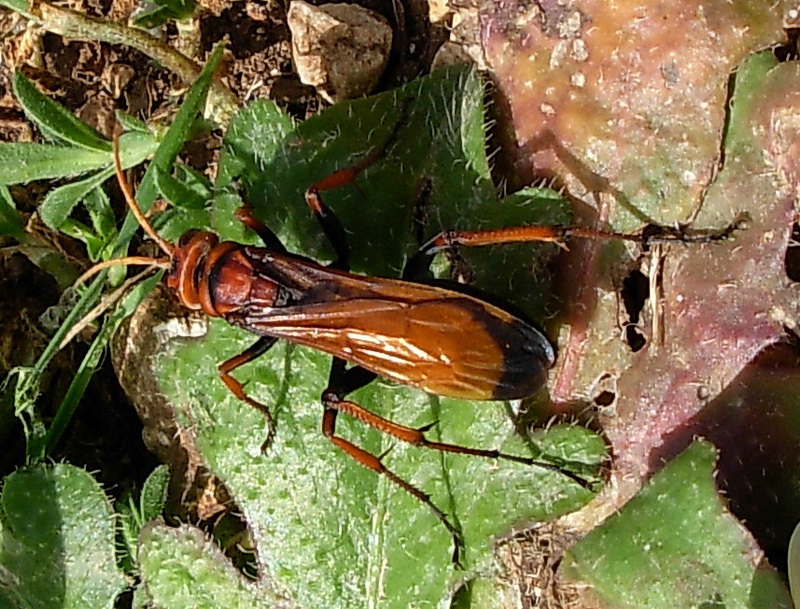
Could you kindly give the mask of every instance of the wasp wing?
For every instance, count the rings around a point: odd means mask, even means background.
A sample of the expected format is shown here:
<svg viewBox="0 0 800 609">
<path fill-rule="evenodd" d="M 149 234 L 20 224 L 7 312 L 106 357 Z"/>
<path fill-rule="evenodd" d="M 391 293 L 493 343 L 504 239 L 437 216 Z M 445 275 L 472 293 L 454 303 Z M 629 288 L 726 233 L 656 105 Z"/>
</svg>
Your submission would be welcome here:
<svg viewBox="0 0 800 609">
<path fill-rule="evenodd" d="M 303 296 L 292 305 L 272 308 L 254 308 L 242 312 L 241 324 L 256 333 L 278 337 L 323 351 L 372 371 L 383 377 L 439 395 L 471 399 L 510 399 L 528 396 L 541 386 L 546 370 L 554 364 L 554 353 L 547 339 L 535 328 L 500 308 L 468 295 L 442 287 L 406 281 L 359 276 L 322 267 L 310 261 L 270 256 L 270 272 L 289 273 L 292 284 L 305 286 Z"/>
</svg>

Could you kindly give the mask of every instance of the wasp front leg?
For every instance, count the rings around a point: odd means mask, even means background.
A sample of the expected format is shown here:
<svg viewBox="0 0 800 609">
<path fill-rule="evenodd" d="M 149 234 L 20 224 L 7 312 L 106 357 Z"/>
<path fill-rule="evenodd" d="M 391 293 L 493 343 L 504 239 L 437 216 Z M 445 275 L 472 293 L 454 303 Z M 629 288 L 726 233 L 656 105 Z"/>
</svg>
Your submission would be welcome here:
<svg viewBox="0 0 800 609">
<path fill-rule="evenodd" d="M 263 453 L 271 443 L 275 433 L 275 426 L 274 419 L 268 407 L 247 395 L 242 384 L 230 374 L 241 366 L 254 360 L 268 351 L 278 339 L 271 337 L 261 337 L 249 348 L 240 354 L 233 357 L 220 364 L 218 369 L 221 379 L 232 393 L 238 398 L 256 409 L 263 414 L 269 426 L 268 434 L 261 447 Z"/>
</svg>

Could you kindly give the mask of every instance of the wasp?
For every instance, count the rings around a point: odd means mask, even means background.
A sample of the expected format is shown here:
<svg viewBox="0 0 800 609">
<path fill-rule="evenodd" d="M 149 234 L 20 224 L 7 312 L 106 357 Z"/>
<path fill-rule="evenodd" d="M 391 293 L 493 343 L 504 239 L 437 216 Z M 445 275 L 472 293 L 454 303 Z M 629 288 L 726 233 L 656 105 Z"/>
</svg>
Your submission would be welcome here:
<svg viewBox="0 0 800 609">
<path fill-rule="evenodd" d="M 474 400 L 512 400 L 532 396 L 543 384 L 556 359 L 554 346 L 540 330 L 520 316 L 452 286 L 424 280 L 436 254 L 459 246 L 472 247 L 522 242 L 546 241 L 562 244 L 571 237 L 644 241 L 643 236 L 577 227 L 534 226 L 472 231 L 443 231 L 426 242 L 408 259 L 400 279 L 364 276 L 349 272 L 349 252 L 344 228 L 320 194 L 351 182 L 380 155 L 370 154 L 360 162 L 337 171 L 307 188 L 304 199 L 333 247 L 335 260 L 327 266 L 287 250 L 277 236 L 245 206 L 237 211 L 237 218 L 261 238 L 264 248 L 223 241 L 213 232 L 191 230 L 172 245 L 161 237 L 141 211 L 119 160 L 118 133 L 114 138 L 114 171 L 128 206 L 144 230 L 164 253 L 164 258 L 126 257 L 97 264 L 84 277 L 116 264 L 146 264 L 167 270 L 166 284 L 184 308 L 224 320 L 259 336 L 251 347 L 218 365 L 220 378 L 235 396 L 261 411 L 270 425 L 263 448 L 270 443 L 275 427 L 269 408 L 248 395 L 232 373 L 239 367 L 266 353 L 280 338 L 333 355 L 327 387 L 322 391 L 322 432 L 329 441 L 365 467 L 385 477 L 427 506 L 450 533 L 454 544 L 454 560 L 457 564 L 462 537 L 447 515 L 421 490 L 387 468 L 379 457 L 336 434 L 337 417 L 343 413 L 403 442 L 440 451 L 510 461 L 557 471 L 588 488 L 588 481 L 551 463 L 492 450 L 474 448 L 429 440 L 425 433 L 431 426 L 416 429 L 393 422 L 346 398 L 349 394 L 373 381 L 378 376 L 440 396 Z M 711 238 L 725 238 L 731 228 Z"/>
</svg>

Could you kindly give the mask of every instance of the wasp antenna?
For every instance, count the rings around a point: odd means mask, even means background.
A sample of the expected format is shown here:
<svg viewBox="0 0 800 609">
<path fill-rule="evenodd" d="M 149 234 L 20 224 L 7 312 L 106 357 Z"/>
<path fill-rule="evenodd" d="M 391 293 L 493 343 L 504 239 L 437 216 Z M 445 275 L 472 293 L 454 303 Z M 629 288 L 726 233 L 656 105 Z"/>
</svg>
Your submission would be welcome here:
<svg viewBox="0 0 800 609">
<path fill-rule="evenodd" d="M 98 263 L 93 266 L 86 271 L 75 281 L 74 286 L 80 285 L 102 270 L 110 267 L 124 265 L 132 265 L 149 266 L 157 268 L 170 269 L 170 259 L 156 259 L 148 257 L 136 256 L 130 256 L 121 258 L 113 259 Z"/>
<path fill-rule="evenodd" d="M 159 236 L 147 218 L 146 218 L 136 202 L 134 194 L 122 168 L 119 153 L 119 131 L 115 131 L 113 138 L 113 156 L 116 176 L 129 208 L 145 231 L 171 259 L 174 252 L 174 247 L 169 243 Z"/>
</svg>

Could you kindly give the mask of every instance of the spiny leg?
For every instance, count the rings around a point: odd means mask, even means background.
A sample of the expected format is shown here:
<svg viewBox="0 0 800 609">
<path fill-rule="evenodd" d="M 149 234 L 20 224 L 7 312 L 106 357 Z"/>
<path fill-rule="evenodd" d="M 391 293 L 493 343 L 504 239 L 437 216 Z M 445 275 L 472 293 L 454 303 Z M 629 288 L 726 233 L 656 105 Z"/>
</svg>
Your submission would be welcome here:
<svg viewBox="0 0 800 609">
<path fill-rule="evenodd" d="M 247 363 L 252 361 L 267 352 L 275 343 L 277 339 L 273 337 L 261 337 L 250 347 L 240 354 L 233 357 L 220 364 L 218 368 L 221 379 L 232 393 L 239 399 L 260 411 L 268 422 L 269 428 L 267 436 L 261 447 L 262 453 L 270 445 L 275 433 L 275 426 L 273 417 L 268 407 L 247 395 L 241 383 L 231 375 L 234 370 Z"/>
<path fill-rule="evenodd" d="M 428 270 L 436 254 L 460 245 L 471 247 L 526 242 L 550 242 L 561 243 L 570 236 L 583 236 L 589 238 L 614 238 L 642 242 L 641 237 L 629 235 L 578 228 L 570 228 L 551 226 L 531 226 L 527 227 L 509 227 L 476 231 L 460 231 L 454 230 L 442 231 L 422 245 L 416 253 L 407 261 L 403 273 L 403 278 L 410 279 L 422 277 Z"/>
<path fill-rule="evenodd" d="M 335 423 L 338 412 L 333 408 L 326 406 L 324 413 L 322 431 L 326 438 L 362 465 L 387 478 L 395 484 L 409 493 L 427 506 L 447 529 L 454 541 L 453 562 L 459 565 L 461 551 L 463 547 L 463 540 L 460 532 L 449 520 L 446 514 L 433 503 L 430 496 L 406 481 L 384 466 L 380 458 L 359 447 L 335 434 Z"/>
<path fill-rule="evenodd" d="M 422 246 L 407 262 L 402 277 L 409 279 L 423 276 L 437 253 L 458 246 L 475 247 L 530 242 L 553 242 L 562 244 L 571 237 L 596 240 L 623 240 L 642 244 L 671 242 L 686 243 L 708 243 L 726 239 L 745 222 L 747 218 L 739 217 L 721 231 L 702 231 L 695 234 L 686 234 L 680 231 L 665 230 L 658 234 L 633 234 L 582 227 L 535 226 L 511 227 L 473 231 L 465 231 L 451 230 L 440 232 Z"/>
<path fill-rule="evenodd" d="M 323 435 L 357 462 L 378 474 L 382 475 L 426 505 L 450 533 L 454 543 L 453 558 L 453 563 L 460 564 L 460 556 L 463 545 L 463 540 L 460 532 L 450 521 L 445 513 L 434 504 L 429 495 L 403 479 L 383 465 L 381 458 L 372 454 L 349 441 L 335 434 L 335 426 L 338 410 L 329 403 L 325 403 L 322 428 Z"/>
<path fill-rule="evenodd" d="M 428 440 L 424 434 L 430 426 L 417 429 L 399 424 L 371 412 L 354 402 L 342 399 L 340 395 L 334 392 L 326 391 L 323 395 L 323 402 L 326 406 L 348 415 L 380 431 L 412 445 L 440 451 L 493 459 L 501 459 L 549 470 L 564 475 L 585 488 L 591 489 L 590 483 L 568 470 L 551 463 L 537 460 L 532 458 L 504 453 L 495 449 L 478 449 L 459 445 Z"/>
<path fill-rule="evenodd" d="M 456 565 L 460 564 L 460 556 L 463 545 L 461 533 L 450 521 L 445 513 L 434 504 L 429 495 L 403 479 L 383 465 L 381 458 L 336 435 L 335 426 L 339 411 L 348 412 L 339 405 L 354 403 L 341 401 L 343 397 L 374 380 L 375 374 L 357 366 L 347 369 L 344 360 L 335 358 L 332 364 L 328 389 L 323 392 L 322 401 L 325 408 L 323 417 L 322 430 L 324 436 L 360 464 L 385 477 L 426 505 L 449 532 L 454 542 L 453 561 Z M 365 410 L 359 406 L 355 405 L 361 411 L 386 422 L 386 420 Z M 382 430 L 381 426 L 376 428 Z"/>
</svg>

